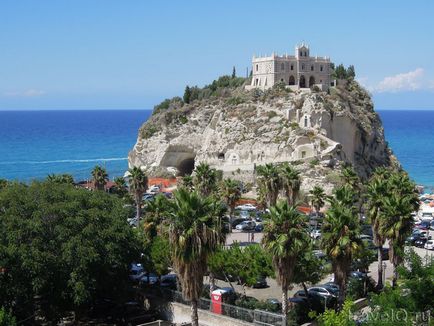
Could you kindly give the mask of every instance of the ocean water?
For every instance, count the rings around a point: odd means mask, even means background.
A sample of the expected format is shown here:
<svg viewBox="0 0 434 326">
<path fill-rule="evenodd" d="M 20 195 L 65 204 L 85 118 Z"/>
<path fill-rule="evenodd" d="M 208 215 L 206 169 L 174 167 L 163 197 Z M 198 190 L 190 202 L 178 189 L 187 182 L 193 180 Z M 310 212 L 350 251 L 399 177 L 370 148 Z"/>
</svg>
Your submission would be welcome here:
<svg viewBox="0 0 434 326">
<path fill-rule="evenodd" d="M 0 111 L 0 177 L 13 180 L 27 181 L 44 178 L 51 173 L 71 173 L 77 181 L 89 179 L 92 168 L 97 164 L 105 166 L 109 174 L 110 179 L 124 174 L 128 167 L 128 151 L 132 149 L 136 141 L 139 127 L 150 115 L 152 111 L 114 110 L 93 111 Z"/>
<path fill-rule="evenodd" d="M 419 184 L 434 189 L 434 129 L 431 124 L 434 120 L 434 110 L 407 110 L 399 111 L 379 110 L 378 112 L 383 122 L 386 139 L 398 159 L 414 181 Z"/>
<path fill-rule="evenodd" d="M 98 164 L 105 165 L 111 178 L 123 175 L 127 168 L 127 156 L 136 141 L 138 128 L 150 115 L 152 111 L 106 110 L 94 111 L 0 111 L 0 178 L 25 181 L 44 178 L 51 173 L 70 173 L 78 180 L 89 179 L 92 168 Z M 379 113 L 385 128 L 386 140 L 406 170 L 417 183 L 430 187 L 434 187 L 434 129 L 431 125 L 434 120 L 434 111 L 417 111 L 413 110 L 399 111 L 380 110 Z"/>
</svg>

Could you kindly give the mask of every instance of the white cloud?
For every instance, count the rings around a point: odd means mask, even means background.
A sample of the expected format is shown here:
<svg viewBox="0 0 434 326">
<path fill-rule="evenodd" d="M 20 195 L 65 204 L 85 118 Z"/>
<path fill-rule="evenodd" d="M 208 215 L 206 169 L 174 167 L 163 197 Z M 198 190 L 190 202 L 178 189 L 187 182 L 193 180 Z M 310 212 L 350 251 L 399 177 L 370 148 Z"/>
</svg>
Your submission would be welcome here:
<svg viewBox="0 0 434 326">
<path fill-rule="evenodd" d="M 424 69 L 418 68 L 409 72 L 397 74 L 397 75 L 385 77 L 378 85 L 373 87 L 373 91 L 379 93 L 384 92 L 388 92 L 413 91 L 418 90 L 426 87 L 427 85 L 424 81 Z"/>
<path fill-rule="evenodd" d="M 16 91 L 6 92 L 2 95 L 9 97 L 35 97 L 45 95 L 46 93 L 45 91 L 34 89 L 27 89 L 29 90 L 20 91 Z"/>
</svg>

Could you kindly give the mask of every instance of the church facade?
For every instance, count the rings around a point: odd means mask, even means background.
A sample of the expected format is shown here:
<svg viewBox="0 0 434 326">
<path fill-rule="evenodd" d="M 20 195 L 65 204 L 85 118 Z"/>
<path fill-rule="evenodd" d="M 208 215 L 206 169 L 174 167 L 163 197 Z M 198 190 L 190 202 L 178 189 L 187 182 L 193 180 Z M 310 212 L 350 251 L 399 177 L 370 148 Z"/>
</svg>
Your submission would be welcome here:
<svg viewBox="0 0 434 326">
<path fill-rule="evenodd" d="M 252 77 L 251 84 L 245 87 L 248 89 L 258 88 L 264 90 L 274 86 L 276 83 L 282 83 L 293 89 L 307 89 L 315 85 L 324 91 L 334 84 L 331 77 L 332 71 L 331 61 L 329 57 L 310 56 L 309 46 L 304 43 L 295 47 L 295 55 L 284 55 L 280 56 L 274 53 L 270 56 L 262 56 L 258 57 L 254 56 L 252 60 Z"/>
</svg>

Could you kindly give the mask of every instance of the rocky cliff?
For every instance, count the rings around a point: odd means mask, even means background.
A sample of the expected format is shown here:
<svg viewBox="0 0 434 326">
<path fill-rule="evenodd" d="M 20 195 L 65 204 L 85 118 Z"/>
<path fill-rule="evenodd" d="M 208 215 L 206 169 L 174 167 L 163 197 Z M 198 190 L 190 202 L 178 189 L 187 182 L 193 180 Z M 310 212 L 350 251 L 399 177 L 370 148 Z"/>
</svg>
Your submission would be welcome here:
<svg viewBox="0 0 434 326">
<path fill-rule="evenodd" d="M 206 161 L 212 166 L 223 171 L 225 175 L 253 182 L 256 165 L 289 161 L 296 165 L 303 175 L 303 188 L 308 189 L 319 183 L 329 189 L 338 181 L 339 170 L 344 163 L 351 163 L 362 178 L 367 177 L 376 166 L 389 166 L 395 162 L 384 138 L 383 128 L 380 119 L 374 110 L 372 101 L 368 93 L 354 81 L 341 81 L 338 87 L 323 92 L 318 89 L 291 91 L 280 84 L 264 92 L 256 90 L 245 91 L 243 87 L 215 89 L 205 93 L 202 89 L 198 97 L 189 104 L 185 104 L 178 98 L 165 102 L 155 109 L 153 116 L 140 128 L 137 142 L 129 155 L 129 166 L 145 166 L 151 174 L 174 173 L 181 175 L 188 173 L 200 162 Z"/>
</svg>

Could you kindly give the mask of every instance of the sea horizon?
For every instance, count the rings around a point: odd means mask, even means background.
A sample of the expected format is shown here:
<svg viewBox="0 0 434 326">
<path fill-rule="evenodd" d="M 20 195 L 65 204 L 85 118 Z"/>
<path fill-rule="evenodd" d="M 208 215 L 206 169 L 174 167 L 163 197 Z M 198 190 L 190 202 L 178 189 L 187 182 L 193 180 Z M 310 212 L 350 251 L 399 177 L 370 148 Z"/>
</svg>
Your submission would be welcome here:
<svg viewBox="0 0 434 326">
<path fill-rule="evenodd" d="M 44 179 L 48 174 L 70 173 L 77 180 L 89 180 L 92 168 L 96 165 L 106 166 L 111 180 L 117 176 L 123 176 L 128 167 L 128 153 L 133 147 L 136 141 L 139 127 L 151 116 L 152 109 L 124 109 L 32 110 L 0 110 L 0 178 L 25 182 Z M 430 175 L 434 167 L 434 145 L 431 147 L 420 139 L 431 139 L 434 135 L 425 122 L 434 119 L 434 110 L 420 109 L 376 109 L 383 123 L 386 139 L 395 155 L 417 184 L 430 188 L 434 187 L 434 176 Z M 423 113 L 414 116 L 415 112 Z"/>
</svg>

